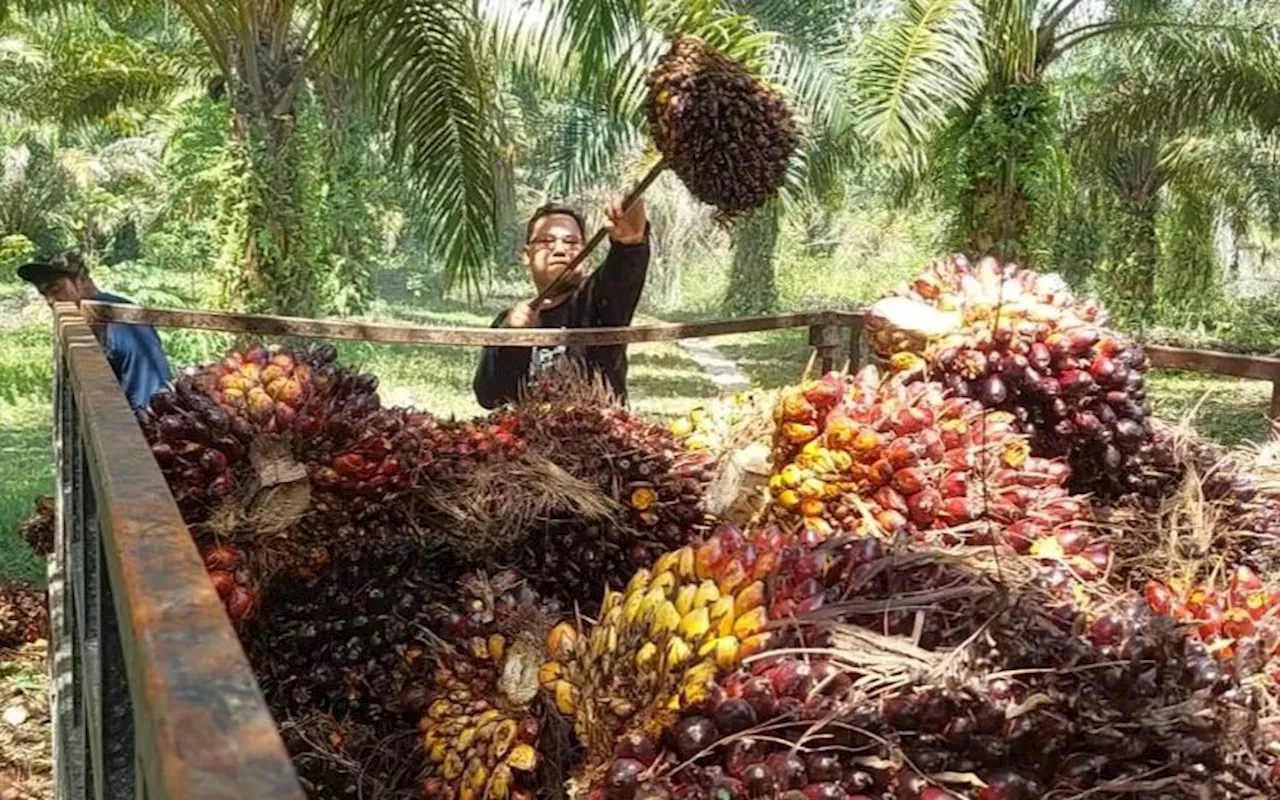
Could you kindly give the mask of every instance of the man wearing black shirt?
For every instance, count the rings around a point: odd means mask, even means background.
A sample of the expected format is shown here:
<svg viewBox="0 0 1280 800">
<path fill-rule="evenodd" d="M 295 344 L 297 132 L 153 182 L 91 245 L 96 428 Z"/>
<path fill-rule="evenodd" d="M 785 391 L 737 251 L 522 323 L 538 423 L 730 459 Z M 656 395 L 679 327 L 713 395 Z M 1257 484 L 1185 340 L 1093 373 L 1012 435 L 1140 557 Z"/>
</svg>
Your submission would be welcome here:
<svg viewBox="0 0 1280 800">
<path fill-rule="evenodd" d="M 532 299 L 520 302 L 498 315 L 491 327 L 522 328 L 577 328 L 629 326 L 644 286 L 650 255 L 647 221 L 642 201 L 637 201 L 624 213 L 617 204 L 606 209 L 611 248 L 601 268 L 588 277 L 586 262 L 560 282 L 561 290 L 534 309 Z M 559 358 L 566 356 L 581 362 L 602 375 L 613 392 L 625 401 L 627 366 L 626 347 L 622 345 L 587 347 L 485 347 L 473 384 L 478 403 L 489 410 L 517 399 L 524 382 Z M 537 294 L 556 280 L 583 246 L 585 229 L 582 219 L 573 209 L 549 204 L 538 209 L 527 224 L 526 243 L 521 252 L 521 261 L 530 274 Z"/>
</svg>

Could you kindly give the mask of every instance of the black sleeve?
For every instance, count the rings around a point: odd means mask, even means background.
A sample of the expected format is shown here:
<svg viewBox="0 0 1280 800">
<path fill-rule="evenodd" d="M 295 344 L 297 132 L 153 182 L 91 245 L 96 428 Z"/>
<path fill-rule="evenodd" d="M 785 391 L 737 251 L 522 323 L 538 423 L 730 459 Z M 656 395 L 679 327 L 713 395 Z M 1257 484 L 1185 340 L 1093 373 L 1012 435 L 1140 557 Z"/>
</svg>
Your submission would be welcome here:
<svg viewBox="0 0 1280 800">
<path fill-rule="evenodd" d="M 522 347 L 483 347 L 472 388 L 479 404 L 486 409 L 494 409 L 517 398 L 521 384 L 528 371 L 532 348 Z M 505 310 L 497 316 L 491 327 L 498 328 L 504 323 L 507 314 Z"/>
<path fill-rule="evenodd" d="M 605 327 L 630 325 L 645 283 L 650 256 L 649 226 L 646 222 L 646 233 L 643 242 L 628 245 L 611 242 L 608 254 L 601 268 L 590 277 L 592 314 L 597 324 Z"/>
</svg>

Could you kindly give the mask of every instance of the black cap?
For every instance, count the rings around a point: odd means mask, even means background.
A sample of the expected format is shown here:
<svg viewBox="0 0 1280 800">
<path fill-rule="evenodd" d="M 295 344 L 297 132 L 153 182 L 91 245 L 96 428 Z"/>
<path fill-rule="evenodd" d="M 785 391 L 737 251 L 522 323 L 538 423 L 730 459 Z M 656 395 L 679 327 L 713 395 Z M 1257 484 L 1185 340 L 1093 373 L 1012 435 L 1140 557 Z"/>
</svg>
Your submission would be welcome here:
<svg viewBox="0 0 1280 800">
<path fill-rule="evenodd" d="M 47 262 L 35 262 L 24 264 L 17 269 L 18 277 L 28 282 L 38 286 L 60 277 L 76 278 L 87 275 L 87 270 L 80 254 L 74 251 L 65 251 L 55 256 Z"/>
</svg>

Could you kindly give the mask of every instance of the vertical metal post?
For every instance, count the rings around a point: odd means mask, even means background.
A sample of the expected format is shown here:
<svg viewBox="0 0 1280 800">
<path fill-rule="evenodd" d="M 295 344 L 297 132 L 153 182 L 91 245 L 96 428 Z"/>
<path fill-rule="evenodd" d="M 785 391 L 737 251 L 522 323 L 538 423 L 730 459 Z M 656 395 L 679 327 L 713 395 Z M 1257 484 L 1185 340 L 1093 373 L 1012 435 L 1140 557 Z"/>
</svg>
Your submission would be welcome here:
<svg viewBox="0 0 1280 800">
<path fill-rule="evenodd" d="M 1277 377 L 1272 383 L 1272 390 L 1268 414 L 1269 419 L 1280 422 L 1280 377 Z"/>
<path fill-rule="evenodd" d="M 851 320 L 849 343 L 849 356 L 852 370 L 856 371 L 869 363 L 868 343 L 865 336 L 865 316 L 859 316 Z"/>
<path fill-rule="evenodd" d="M 824 324 L 811 325 L 809 329 L 809 343 L 815 350 L 822 375 L 835 370 L 840 341 L 839 326 L 830 323 Z"/>
<path fill-rule="evenodd" d="M 51 618 L 52 678 L 52 739 L 56 800 L 86 800 L 86 790 L 84 730 L 80 704 L 82 671 L 77 663 L 78 657 L 76 614 L 72 575 L 68 561 L 73 556 L 76 531 L 79 526 L 75 461 L 78 446 L 77 415 L 74 396 L 67 374 L 65 343 L 59 334 L 55 343 L 54 450 L 57 467 L 55 541 L 48 567 L 48 575 Z"/>
</svg>

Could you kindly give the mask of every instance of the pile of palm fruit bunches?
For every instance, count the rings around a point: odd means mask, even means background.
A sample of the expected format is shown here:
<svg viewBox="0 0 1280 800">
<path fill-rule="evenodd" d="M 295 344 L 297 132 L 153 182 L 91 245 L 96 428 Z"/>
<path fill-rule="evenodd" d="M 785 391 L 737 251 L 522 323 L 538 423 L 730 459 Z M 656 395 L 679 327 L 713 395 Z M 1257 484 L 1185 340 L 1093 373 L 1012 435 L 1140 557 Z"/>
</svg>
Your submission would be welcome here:
<svg viewBox="0 0 1280 800">
<path fill-rule="evenodd" d="M 567 374 L 483 419 L 456 421 L 380 404 L 376 378 L 340 363 L 333 348 L 255 347 L 186 373 L 154 399 L 142 425 L 243 642 L 308 795 L 318 798 L 673 800 L 911 800 L 1105 797 L 1280 797 L 1280 573 L 1273 562 L 1277 482 L 1249 460 L 1147 417 L 1142 349 L 1106 325 L 1096 304 L 1076 300 L 1057 278 L 958 256 L 936 263 L 894 298 L 939 312 L 923 321 L 888 310 L 870 328 L 883 364 L 713 403 L 671 423 L 646 420 Z M 756 514 L 739 525 L 709 516 L 705 497 L 727 453 L 754 441 L 770 454 Z"/>
</svg>

